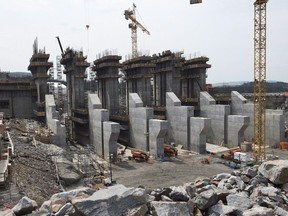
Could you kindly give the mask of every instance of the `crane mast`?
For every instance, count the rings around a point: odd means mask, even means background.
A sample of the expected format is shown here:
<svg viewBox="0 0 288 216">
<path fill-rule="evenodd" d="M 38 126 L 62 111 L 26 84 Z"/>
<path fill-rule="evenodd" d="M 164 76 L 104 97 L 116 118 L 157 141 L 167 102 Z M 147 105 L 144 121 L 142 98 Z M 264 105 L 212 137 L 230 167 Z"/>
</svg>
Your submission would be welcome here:
<svg viewBox="0 0 288 216">
<path fill-rule="evenodd" d="M 129 9 L 124 11 L 125 19 L 127 20 L 129 19 L 133 22 L 129 24 L 129 28 L 131 28 L 131 32 L 132 46 L 132 58 L 138 57 L 137 56 L 137 27 L 141 28 L 141 30 L 149 35 L 150 35 L 150 33 L 142 24 L 137 21 L 136 16 L 136 6 L 137 5 L 133 4 L 133 9 L 131 10 Z"/>
<path fill-rule="evenodd" d="M 254 151 L 257 155 L 257 158 L 261 160 L 266 158 L 266 5 L 269 0 L 256 0 L 254 4 Z M 258 149 L 255 148 L 257 145 Z"/>
<path fill-rule="evenodd" d="M 255 0 L 254 5 L 254 153 L 257 157 L 258 160 L 266 159 L 266 5 L 269 0 Z M 202 3 L 202 0 L 190 0 L 190 4 Z M 257 145 L 257 149 L 255 148 Z"/>
</svg>

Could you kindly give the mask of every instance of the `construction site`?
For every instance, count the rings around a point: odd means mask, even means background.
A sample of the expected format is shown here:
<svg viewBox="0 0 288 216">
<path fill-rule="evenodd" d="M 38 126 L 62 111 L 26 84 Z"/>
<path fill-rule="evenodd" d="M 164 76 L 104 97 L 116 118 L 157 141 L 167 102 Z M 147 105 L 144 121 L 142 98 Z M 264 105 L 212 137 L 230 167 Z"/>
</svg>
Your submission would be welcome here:
<svg viewBox="0 0 288 216">
<path fill-rule="evenodd" d="M 93 62 L 88 62 L 84 51 L 62 46 L 60 37 L 55 37 L 61 53 L 54 64 L 49 60 L 50 54 L 38 47 L 38 38 L 33 42 L 33 55 L 27 60 L 28 70 L 32 73 L 18 73 L 0 72 L 0 131 L 1 137 L 0 154 L 0 208 L 12 208 L 24 196 L 31 198 L 40 206 L 54 194 L 85 186 L 97 190 L 120 184 L 130 187 L 156 188 L 174 186 L 193 181 L 200 177 L 207 177 L 248 167 L 257 167 L 269 160 L 288 159 L 288 91 L 277 94 L 266 93 L 266 23 L 262 23 L 266 18 L 266 0 L 256 0 L 254 4 L 255 10 L 255 39 L 254 50 L 254 93 L 246 96 L 232 90 L 229 95 L 213 97 L 210 84 L 206 83 L 207 74 L 212 66 L 207 56 L 186 59 L 183 52 L 175 52 L 168 50 L 152 55 L 144 54 L 137 50 L 137 28 L 147 34 L 151 34 L 135 17 L 135 5 L 130 9 L 124 11 L 124 18 L 130 22 L 132 45 L 132 54 L 124 60 L 120 55 L 109 50 L 99 53 Z M 277 99 L 277 107 L 272 109 L 265 105 L 270 103 L 275 106 Z M 190 4 L 203 2 L 190 0 Z"/>
</svg>

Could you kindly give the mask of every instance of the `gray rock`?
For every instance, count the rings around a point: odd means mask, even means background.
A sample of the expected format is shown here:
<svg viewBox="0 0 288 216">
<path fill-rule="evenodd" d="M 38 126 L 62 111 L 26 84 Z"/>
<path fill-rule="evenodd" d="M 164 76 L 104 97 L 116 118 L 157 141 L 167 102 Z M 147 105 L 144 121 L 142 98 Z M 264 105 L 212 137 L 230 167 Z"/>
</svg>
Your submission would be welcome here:
<svg viewBox="0 0 288 216">
<path fill-rule="evenodd" d="M 195 184 L 194 182 L 196 188 L 200 188 L 210 184 L 210 180 L 211 181 L 209 178 L 205 177 L 199 177 L 195 180 Z"/>
<path fill-rule="evenodd" d="M 209 208 L 208 213 L 208 215 L 213 215 L 218 216 L 223 215 L 236 214 L 234 213 L 238 210 L 237 209 L 236 207 L 233 207 L 225 205 L 219 204 L 217 204 Z"/>
<path fill-rule="evenodd" d="M 205 191 L 197 195 L 193 200 L 198 208 L 202 210 L 204 210 L 216 204 L 218 200 L 218 197 L 216 193 L 212 190 L 207 190 L 209 191 Z"/>
<path fill-rule="evenodd" d="M 243 211 L 252 207 L 252 203 L 249 198 L 246 192 L 242 192 L 235 194 L 231 194 L 226 197 L 227 201 L 227 205 L 230 206 L 234 206 L 238 208 L 238 209 Z"/>
<path fill-rule="evenodd" d="M 37 211 L 37 215 L 42 216 L 48 216 L 52 215 L 52 202 L 49 200 L 44 202 L 43 203 L 39 209 Z"/>
<path fill-rule="evenodd" d="M 218 187 L 218 188 L 225 189 L 227 189 L 225 184 L 226 184 L 228 179 L 223 179 L 219 182 Z"/>
<path fill-rule="evenodd" d="M 75 210 L 72 204 L 71 203 L 67 203 L 54 215 L 56 216 L 60 216 L 71 215 L 75 214 Z"/>
<path fill-rule="evenodd" d="M 259 185 L 267 186 L 268 183 L 268 179 L 261 175 L 257 175 L 251 179 L 250 184 L 254 186 L 255 187 Z"/>
<path fill-rule="evenodd" d="M 74 198 L 80 197 L 82 198 L 86 198 L 92 195 L 96 190 L 86 187 L 82 187 L 84 188 L 74 189 L 76 190 L 67 191 L 59 193 L 52 195 L 52 197 L 50 199 L 52 203 L 52 205 L 55 204 L 61 204 L 62 206 L 66 204 L 67 202 L 71 202 Z"/>
<path fill-rule="evenodd" d="M 185 183 L 183 187 L 185 188 L 185 189 L 189 197 L 191 198 L 195 197 L 196 191 L 196 186 L 193 185 L 195 184 L 188 183 L 186 185 Z"/>
<path fill-rule="evenodd" d="M 170 192 L 169 197 L 174 201 L 182 201 L 187 202 L 189 199 L 189 197 L 184 187 L 180 186 L 176 187 L 171 187 L 172 191 Z"/>
<path fill-rule="evenodd" d="M 97 191 L 91 196 L 87 198 L 83 199 L 72 199 L 72 203 L 78 215 L 99 215 L 103 216 L 114 215 L 116 216 L 125 214 L 132 209 L 136 208 L 143 205 L 147 203 L 145 194 L 145 190 L 141 188 L 127 188 L 122 185 L 116 185 Z"/>
<path fill-rule="evenodd" d="M 78 182 L 79 182 L 82 177 L 79 171 L 75 168 L 73 163 L 71 162 L 66 161 L 64 162 L 57 162 L 57 164 L 59 175 L 60 180 L 62 180 L 65 184 L 67 186 L 74 184 Z"/>
<path fill-rule="evenodd" d="M 227 183 L 230 183 L 232 185 L 237 185 L 237 186 L 240 190 L 244 190 L 246 185 L 245 184 L 241 179 L 239 176 L 231 176 L 227 181 Z"/>
<path fill-rule="evenodd" d="M 190 213 L 188 205 L 186 202 L 156 202 L 154 201 L 150 203 L 153 209 L 153 215 L 162 216 L 186 216 L 191 215 L 192 212 Z"/>
<path fill-rule="evenodd" d="M 213 190 L 217 188 L 215 185 L 207 185 L 201 188 L 198 188 L 197 191 L 198 194 L 204 192 L 202 191 Z"/>
<path fill-rule="evenodd" d="M 249 177 L 245 175 L 241 175 L 241 180 L 245 183 L 249 183 L 251 181 L 251 177 L 250 179 Z"/>
<path fill-rule="evenodd" d="M 269 196 L 269 197 L 276 196 L 280 195 L 281 191 L 281 190 L 272 186 L 268 186 L 270 187 L 260 187 L 260 193 L 261 191 L 262 195 Z"/>
<path fill-rule="evenodd" d="M 256 201 L 257 205 L 264 207 L 270 208 L 274 209 L 275 205 L 276 207 L 278 203 L 271 201 L 268 197 L 264 197 L 260 196 L 261 197 L 257 197 Z"/>
<path fill-rule="evenodd" d="M 288 211 L 287 211 L 280 207 L 275 207 L 274 214 L 280 216 L 287 216 L 288 215 Z"/>
<path fill-rule="evenodd" d="M 244 191 L 249 193 L 250 195 L 252 191 L 253 191 L 254 187 L 253 185 L 252 185 L 247 185 L 245 189 L 244 190 Z"/>
<path fill-rule="evenodd" d="M 242 171 L 242 175 L 246 175 L 247 177 L 252 178 L 256 176 L 257 174 L 257 169 L 255 168 L 247 168 Z"/>
<path fill-rule="evenodd" d="M 226 203 L 226 197 L 233 192 L 229 190 L 221 189 L 218 188 L 213 191 L 217 194 L 218 200 L 222 200 L 223 202 L 225 201 Z"/>
<path fill-rule="evenodd" d="M 194 212 L 196 205 L 192 199 L 189 199 L 187 203 L 189 210 L 189 212 L 192 214 L 190 215 L 194 215 L 191 213 L 195 213 Z"/>
<path fill-rule="evenodd" d="M 172 202 L 173 200 L 166 196 L 165 195 L 161 195 L 161 201 L 168 202 Z"/>
<path fill-rule="evenodd" d="M 19 201 L 12 209 L 16 216 L 21 215 L 29 214 L 33 212 L 38 206 L 36 202 L 35 201 L 28 198 L 29 197 L 23 196 Z"/>
<path fill-rule="evenodd" d="M 213 180 L 220 181 L 223 179 L 227 179 L 231 177 L 231 174 L 227 173 L 219 173 L 221 174 L 217 174 L 213 179 Z"/>
<path fill-rule="evenodd" d="M 273 161 L 268 161 L 261 164 L 258 170 L 261 174 L 275 184 L 284 184 L 288 182 L 288 160 L 271 160 Z"/>
<path fill-rule="evenodd" d="M 230 174 L 236 176 L 241 176 L 242 172 L 239 170 L 235 170 Z"/>
<path fill-rule="evenodd" d="M 273 210 L 265 207 L 255 206 L 254 207 L 248 210 L 246 210 L 243 212 L 243 216 L 272 216 L 273 214 Z"/>
<path fill-rule="evenodd" d="M 170 192 L 171 194 L 172 189 L 170 188 L 159 188 L 155 189 L 155 190 L 151 192 L 151 195 L 155 197 L 155 201 L 157 201 L 161 200 L 161 197 L 162 195 L 169 196 Z"/>
<path fill-rule="evenodd" d="M 126 214 L 122 216 L 137 216 L 146 215 L 148 211 L 148 208 L 146 204 L 144 204 L 140 206 L 132 209 L 125 213 Z"/>
</svg>

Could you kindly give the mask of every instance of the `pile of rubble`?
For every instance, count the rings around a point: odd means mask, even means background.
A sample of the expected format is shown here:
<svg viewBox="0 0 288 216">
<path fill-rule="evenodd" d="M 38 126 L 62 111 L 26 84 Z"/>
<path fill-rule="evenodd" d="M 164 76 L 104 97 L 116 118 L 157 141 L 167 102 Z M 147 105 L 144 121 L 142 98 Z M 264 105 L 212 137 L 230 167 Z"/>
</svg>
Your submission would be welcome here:
<svg viewBox="0 0 288 216">
<path fill-rule="evenodd" d="M 32 200 L 24 196 L 12 210 L 7 210 L 7 215 L 15 215 L 21 215 L 33 212 L 31 215 L 70 215 L 135 215 L 155 215 L 159 216 L 174 215 L 233 215 L 254 216 L 258 215 L 265 216 L 279 215 L 281 216 L 288 215 L 288 160 L 276 160 L 263 163 L 258 169 L 248 167 L 240 171 L 233 171 L 231 174 L 227 173 L 222 173 L 210 178 L 199 178 L 194 182 L 185 184 L 181 186 L 148 190 L 144 188 L 128 188 L 122 185 L 115 185 L 105 189 L 97 190 L 89 188 L 83 188 L 55 194 L 49 200 L 44 202 L 41 207 L 37 209 L 37 204 Z"/>
</svg>

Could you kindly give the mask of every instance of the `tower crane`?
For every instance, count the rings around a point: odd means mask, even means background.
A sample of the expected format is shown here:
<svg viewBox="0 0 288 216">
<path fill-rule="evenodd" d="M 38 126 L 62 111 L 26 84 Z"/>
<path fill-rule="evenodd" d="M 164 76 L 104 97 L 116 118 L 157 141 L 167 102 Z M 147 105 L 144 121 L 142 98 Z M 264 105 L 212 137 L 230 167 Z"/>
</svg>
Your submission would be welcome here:
<svg viewBox="0 0 288 216">
<path fill-rule="evenodd" d="M 124 11 L 125 19 L 127 20 L 129 19 L 133 22 L 129 24 L 129 28 L 131 28 L 131 32 L 132 46 L 132 58 L 138 57 L 137 56 L 137 27 L 141 28 L 142 31 L 147 34 L 150 35 L 150 33 L 142 24 L 137 21 L 136 16 L 136 6 L 137 5 L 133 4 L 133 8 L 132 10 L 130 9 Z"/>
<path fill-rule="evenodd" d="M 254 5 L 254 153 L 257 153 L 257 159 L 266 159 L 266 5 L 269 0 L 255 0 Z M 202 3 L 202 0 L 190 0 L 190 4 Z M 255 146 L 259 147 L 256 152 Z"/>
</svg>

